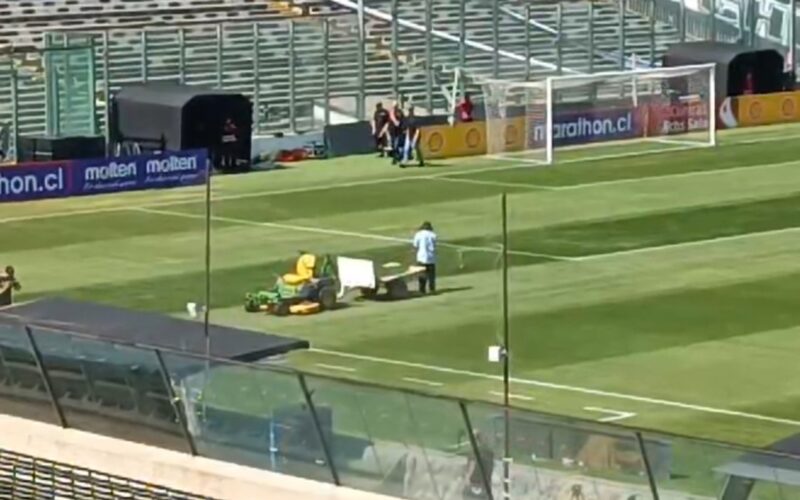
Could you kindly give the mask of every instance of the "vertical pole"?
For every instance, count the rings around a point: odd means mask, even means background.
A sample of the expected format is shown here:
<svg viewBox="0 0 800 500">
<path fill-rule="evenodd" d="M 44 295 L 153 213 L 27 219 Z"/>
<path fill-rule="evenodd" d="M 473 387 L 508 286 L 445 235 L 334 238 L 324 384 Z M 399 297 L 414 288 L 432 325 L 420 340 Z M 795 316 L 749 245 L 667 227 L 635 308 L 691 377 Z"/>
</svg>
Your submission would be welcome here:
<svg viewBox="0 0 800 500">
<path fill-rule="evenodd" d="M 358 92 L 356 106 L 356 115 L 359 120 L 364 120 L 366 117 L 365 107 L 366 95 L 365 84 L 366 86 L 365 50 L 366 38 L 365 11 L 364 0 L 358 0 L 358 9 L 357 13 L 358 27 Z"/>
<path fill-rule="evenodd" d="M 588 43 L 587 43 L 589 55 L 589 65 L 588 70 L 590 74 L 594 72 L 594 59 L 595 55 L 594 44 L 594 2 L 589 0 L 588 5 Z"/>
<path fill-rule="evenodd" d="M 111 131 L 112 124 L 111 105 L 112 101 L 111 94 L 110 71 L 109 66 L 110 59 L 109 52 L 110 43 L 108 30 L 104 30 L 102 34 L 103 66 L 103 90 L 105 97 L 105 130 L 106 156 L 111 156 L 112 150 L 112 136 Z"/>
<path fill-rule="evenodd" d="M 656 4 L 657 0 L 651 0 L 651 12 L 649 26 L 649 43 L 650 41 L 649 50 L 649 67 L 654 68 L 656 65 L 655 59 L 656 55 L 656 12 L 657 6 Z"/>
<path fill-rule="evenodd" d="M 178 57 L 179 73 L 178 78 L 180 84 L 186 84 L 186 76 L 185 72 L 186 64 L 186 45 L 185 28 L 181 27 L 178 31 L 178 48 L 179 52 Z"/>
<path fill-rule="evenodd" d="M 324 125 L 326 126 L 330 125 L 330 64 L 329 57 L 330 29 L 330 20 L 324 17 L 323 22 L 323 95 L 324 117 Z M 393 58 L 393 65 L 394 63 L 394 56 Z"/>
<path fill-rule="evenodd" d="M 205 215 L 206 222 L 205 233 L 205 300 L 203 322 L 205 345 L 205 368 L 203 392 L 205 392 L 209 383 L 211 341 L 210 336 L 210 315 L 212 296 L 211 257 L 212 243 L 211 238 L 212 224 L 211 226 L 212 210 L 211 182 L 212 172 L 212 159 L 209 157 L 206 164 L 206 178 L 205 201 L 206 212 Z M 203 398 L 202 410 L 203 418 L 206 416 L 206 399 L 205 394 Z"/>
<path fill-rule="evenodd" d="M 716 67 L 712 66 L 709 72 L 709 101 L 708 105 L 709 109 L 709 120 L 710 146 L 716 146 L 717 115 L 718 111 L 716 91 Z"/>
<path fill-rule="evenodd" d="M 492 72 L 493 78 L 498 78 L 500 70 L 499 52 L 500 48 L 499 23 L 499 0 L 492 0 L 492 29 L 493 49 Z"/>
<path fill-rule="evenodd" d="M 531 59 L 532 55 L 531 42 L 531 26 L 531 5 L 526 3 L 525 10 L 525 67 L 526 81 L 529 81 L 531 77 Z"/>
<path fill-rule="evenodd" d="M 392 89 L 393 99 L 399 99 L 400 90 L 399 85 L 399 71 L 398 52 L 399 40 L 398 9 L 398 0 L 391 0 L 390 10 L 391 8 L 391 45 L 390 49 L 391 53 L 392 75 Z"/>
<path fill-rule="evenodd" d="M 12 159 L 16 162 L 20 161 L 19 147 L 18 149 L 19 139 L 19 92 L 18 73 L 13 63 L 13 59 L 9 59 L 10 74 L 11 80 L 11 130 L 10 132 L 13 143 L 13 148 L 14 154 Z"/>
<path fill-rule="evenodd" d="M 679 2 L 679 38 L 681 43 L 686 42 L 686 8 L 685 3 L 683 0 Z"/>
<path fill-rule="evenodd" d="M 31 348 L 31 353 L 33 356 L 47 393 L 49 397 L 60 426 L 64 429 L 68 427 L 64 413 L 55 395 L 52 383 L 38 347 L 31 330 L 29 326 L 25 326 L 25 332 Z"/>
<path fill-rule="evenodd" d="M 754 0 L 747 0 L 748 4 L 749 22 L 749 45 L 753 48 L 756 44 L 756 34 L 758 15 L 759 15 L 757 2 Z"/>
<path fill-rule="evenodd" d="M 791 91 L 793 89 L 797 78 L 797 57 L 796 53 L 797 43 L 796 34 L 797 28 L 797 12 L 796 8 L 797 0 L 791 0 L 790 7 L 790 31 L 789 42 L 790 44 L 789 57 L 791 57 L 790 65 L 792 77 L 792 86 Z"/>
<path fill-rule="evenodd" d="M 433 60 L 432 37 L 433 0 L 425 0 L 425 41 L 426 89 L 426 106 L 429 114 L 434 114 L 433 105 L 433 73 L 435 69 L 435 65 Z"/>
<path fill-rule="evenodd" d="M 511 480 L 510 473 L 511 458 L 510 385 L 510 336 L 509 313 L 508 280 L 508 229 L 507 194 L 503 193 L 501 199 L 502 227 L 502 297 L 503 319 L 503 369 L 504 401 L 504 430 L 503 489 L 504 499 L 510 499 Z"/>
<path fill-rule="evenodd" d="M 657 484 L 655 479 L 646 449 L 645 443 L 641 432 L 636 432 L 635 434 L 638 444 L 647 476 L 653 500 L 660 500 Z"/>
<path fill-rule="evenodd" d="M 143 28 L 140 34 L 140 43 L 141 47 L 140 62 L 140 70 L 141 78 L 142 82 L 147 83 L 149 75 L 148 66 L 148 39 L 147 30 Z"/>
<path fill-rule="evenodd" d="M 562 37 L 564 37 L 563 28 L 563 4 L 559 2 L 556 6 L 557 21 L 556 19 L 556 58 L 557 73 L 562 75 L 563 67 Z"/>
<path fill-rule="evenodd" d="M 252 25 L 253 49 L 253 122 L 256 134 L 259 134 L 261 129 L 261 78 L 260 80 L 261 66 L 260 62 L 261 54 L 260 26 L 257 22 Z"/>
<path fill-rule="evenodd" d="M 487 500 L 493 500 L 493 494 L 491 484 L 491 479 L 488 474 L 480 452 L 481 451 L 475 436 L 475 431 L 470 419 L 468 411 L 464 402 L 459 400 L 459 407 L 461 411 L 467 431 L 469 439 L 481 477 L 482 482 L 487 495 Z"/>
<path fill-rule="evenodd" d="M 298 379 L 307 405 L 320 441 L 321 447 L 332 476 L 333 482 L 336 486 L 341 486 L 340 478 L 334 462 L 330 446 L 323 431 L 317 410 L 309 392 L 305 376 L 302 374 L 298 374 Z"/>
<path fill-rule="evenodd" d="M 193 436 L 189 432 L 187 420 L 182 408 L 179 403 L 179 399 L 176 395 L 174 391 L 169 373 L 160 350 L 156 349 L 154 351 L 158 362 L 165 389 L 172 405 L 178 422 L 180 426 L 190 452 L 193 457 L 198 455 Z"/>
<path fill-rule="evenodd" d="M 548 77 L 546 80 L 546 154 L 546 163 L 549 165 L 553 163 L 553 106 L 553 86 L 552 77 Z"/>
<path fill-rule="evenodd" d="M 288 29 L 289 40 L 288 49 L 289 83 L 289 97 L 288 101 L 289 111 L 289 123 L 291 132 L 296 132 L 296 117 L 295 100 L 296 96 L 295 85 L 295 29 L 295 20 L 289 20 Z"/>
<path fill-rule="evenodd" d="M 223 58 L 224 46 L 223 48 L 224 40 L 224 25 L 219 23 L 216 27 L 216 87 L 220 89 L 223 87 Z"/>
<path fill-rule="evenodd" d="M 461 70 L 465 70 L 466 58 L 466 43 L 465 45 L 466 37 L 466 0 L 459 0 L 459 56 L 458 65 Z"/>
<path fill-rule="evenodd" d="M 626 5 L 625 0 L 619 0 L 619 37 L 618 41 L 619 59 L 619 70 L 625 70 L 626 62 L 625 50 L 626 48 L 625 40 L 626 34 L 626 11 L 625 13 Z"/>
<path fill-rule="evenodd" d="M 747 29 L 746 26 L 747 12 L 747 8 L 745 4 L 745 0 L 740 0 L 739 5 L 739 27 L 739 37 L 737 42 L 741 44 L 745 44 L 747 40 L 746 33 Z"/>
<path fill-rule="evenodd" d="M 717 35 L 717 0 L 711 0 L 710 14 L 711 20 L 711 25 L 710 27 L 711 31 L 710 36 L 711 41 L 716 41 Z"/>
</svg>

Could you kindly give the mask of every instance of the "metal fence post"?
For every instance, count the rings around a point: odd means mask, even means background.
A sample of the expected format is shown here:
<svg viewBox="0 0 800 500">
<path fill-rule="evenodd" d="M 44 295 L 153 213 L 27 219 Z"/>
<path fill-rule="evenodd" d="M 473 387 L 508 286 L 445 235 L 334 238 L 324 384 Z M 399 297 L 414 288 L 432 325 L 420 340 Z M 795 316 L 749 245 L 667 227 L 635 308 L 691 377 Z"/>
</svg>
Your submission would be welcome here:
<svg viewBox="0 0 800 500">
<path fill-rule="evenodd" d="M 186 41 L 185 38 L 185 28 L 181 27 L 178 31 L 178 48 L 179 52 L 178 57 L 179 73 L 178 78 L 180 84 L 185 84 L 186 80 L 185 70 L 186 64 L 185 57 L 186 53 L 185 46 Z"/>
<path fill-rule="evenodd" d="M 492 0 L 492 29 L 493 49 L 492 72 L 494 78 L 498 78 L 500 72 L 499 49 L 500 51 L 499 20 L 499 0 Z"/>
<path fill-rule="evenodd" d="M 312 418 L 316 430 L 319 438 L 326 462 L 328 463 L 333 481 L 336 486 L 341 486 L 340 478 L 331 454 L 330 444 L 326 441 L 317 410 L 307 386 L 305 375 L 298 373 L 297 376 Z"/>
<path fill-rule="evenodd" d="M 329 59 L 330 27 L 330 20 L 326 18 L 323 21 L 323 89 L 324 125 L 326 126 L 330 125 L 330 63 Z"/>
<path fill-rule="evenodd" d="M 556 13 L 557 17 L 556 22 L 556 65 L 558 74 L 562 74 L 563 70 L 563 62 L 562 39 L 564 37 L 563 28 L 563 4 L 559 2 L 556 6 Z"/>
<path fill-rule="evenodd" d="M 589 73 L 593 73 L 594 69 L 594 59 L 595 55 L 594 44 L 594 2 L 590 1 L 588 4 L 588 40 L 589 62 L 588 69 Z"/>
<path fill-rule="evenodd" d="M 34 358 L 45 386 L 46 391 L 49 397 L 58 421 L 62 428 L 67 428 L 68 426 L 64 413 L 55 395 L 52 383 L 38 347 L 31 330 L 29 326 L 25 326 L 25 332 L 31 348 L 31 352 Z"/>
<path fill-rule="evenodd" d="M 223 86 L 223 74 L 224 30 L 224 25 L 219 23 L 216 27 L 216 86 L 221 89 Z"/>
<path fill-rule="evenodd" d="M 678 10 L 679 16 L 679 38 L 681 43 L 686 42 L 686 10 L 685 1 L 680 1 Z"/>
<path fill-rule="evenodd" d="M 797 79 L 797 55 L 796 51 L 797 47 L 797 26 L 798 22 L 797 15 L 797 4 L 796 0 L 791 0 L 790 9 L 791 24 L 790 39 L 790 51 L 789 51 L 791 59 L 791 70 L 793 77 L 792 83 L 794 84 Z"/>
<path fill-rule="evenodd" d="M 261 70 L 260 61 L 261 57 L 260 26 L 257 22 L 252 25 L 253 49 L 253 121 L 256 135 L 261 131 L 261 111 L 261 85 L 260 76 Z"/>
<path fill-rule="evenodd" d="M 392 21 L 391 22 L 391 39 L 390 44 L 392 75 L 392 87 L 393 99 L 399 99 L 400 90 L 399 85 L 399 66 L 398 57 L 399 35 L 399 29 L 397 20 L 398 14 L 398 0 L 391 0 L 390 8 Z"/>
<path fill-rule="evenodd" d="M 531 74 L 531 58 L 532 56 L 530 31 L 531 29 L 530 25 L 531 21 L 531 8 L 530 4 L 526 4 L 525 9 L 525 59 L 526 80 L 530 80 Z"/>
<path fill-rule="evenodd" d="M 710 13 L 711 21 L 710 28 L 711 30 L 710 37 L 712 41 L 716 41 L 717 35 L 717 15 L 716 17 L 717 9 L 717 0 L 711 0 Z"/>
<path fill-rule="evenodd" d="M 649 48 L 649 64 L 650 68 L 655 67 L 656 47 L 656 24 L 657 6 L 656 4 L 657 0 L 651 0 L 651 12 L 649 26 L 650 30 L 649 35 L 650 39 L 649 40 L 650 43 Z"/>
<path fill-rule="evenodd" d="M 366 116 L 365 110 L 366 92 L 366 74 L 365 61 L 366 55 L 365 50 L 366 38 L 365 11 L 364 0 L 358 0 L 358 10 L 357 14 L 358 24 L 358 92 L 356 106 L 356 114 L 359 119 L 363 120 Z"/>
<path fill-rule="evenodd" d="M 102 76 L 103 80 L 103 91 L 105 95 L 105 107 L 104 111 L 105 121 L 105 129 L 104 134 L 106 146 L 106 155 L 110 156 L 112 152 L 111 122 L 111 94 L 110 71 L 109 64 L 110 60 L 109 51 L 110 43 L 108 30 L 104 30 L 102 34 L 103 66 Z"/>
<path fill-rule="evenodd" d="M 295 69 L 295 20 L 289 20 L 288 29 L 289 42 L 288 45 L 288 52 L 289 88 L 288 90 L 289 94 L 288 98 L 290 130 L 294 133 L 296 130 L 296 111 L 295 107 L 296 93 L 295 89 L 296 85 L 295 78 L 296 78 Z"/>
<path fill-rule="evenodd" d="M 618 41 L 619 59 L 619 70 L 625 70 L 625 63 L 626 59 L 625 54 L 626 46 L 625 42 L 626 32 L 626 12 L 625 14 L 626 5 L 625 0 L 619 0 L 619 37 Z"/>
<path fill-rule="evenodd" d="M 19 161 L 20 157 L 18 149 L 19 129 L 19 91 L 18 74 L 17 70 L 14 66 L 13 59 L 9 58 L 9 63 L 11 83 L 11 127 L 10 134 L 13 147 L 13 159 L 15 162 Z"/>
<path fill-rule="evenodd" d="M 426 106 L 429 114 L 433 114 L 433 73 L 435 69 L 435 65 L 433 60 L 432 37 L 433 0 L 425 0 L 425 48 L 426 84 Z"/>
<path fill-rule="evenodd" d="M 198 454 L 194 440 L 189 430 L 186 417 L 180 404 L 180 398 L 178 398 L 174 391 L 169 373 L 160 350 L 156 349 L 154 351 L 157 358 L 163 382 L 172 406 L 175 412 L 176 417 L 183 433 L 192 456 L 197 456 Z"/>
<path fill-rule="evenodd" d="M 143 28 L 140 34 L 140 43 L 141 47 L 140 62 L 140 73 L 142 82 L 147 83 L 149 75 L 148 66 L 148 41 L 147 30 Z"/>
<path fill-rule="evenodd" d="M 659 500 L 659 494 L 656 480 L 654 476 L 646 449 L 644 440 L 641 432 L 636 432 L 635 435 L 639 446 L 648 480 L 653 500 Z"/>
<path fill-rule="evenodd" d="M 493 495 L 491 481 L 480 453 L 480 448 L 478 444 L 468 411 L 464 402 L 459 400 L 459 405 L 465 425 L 467 429 L 470 444 L 472 448 L 481 477 L 485 491 L 486 491 L 488 500 L 493 500 Z"/>
<path fill-rule="evenodd" d="M 459 55 L 458 64 L 460 69 L 465 69 L 466 59 L 466 43 L 465 45 L 466 37 L 466 0 L 459 0 Z"/>
</svg>

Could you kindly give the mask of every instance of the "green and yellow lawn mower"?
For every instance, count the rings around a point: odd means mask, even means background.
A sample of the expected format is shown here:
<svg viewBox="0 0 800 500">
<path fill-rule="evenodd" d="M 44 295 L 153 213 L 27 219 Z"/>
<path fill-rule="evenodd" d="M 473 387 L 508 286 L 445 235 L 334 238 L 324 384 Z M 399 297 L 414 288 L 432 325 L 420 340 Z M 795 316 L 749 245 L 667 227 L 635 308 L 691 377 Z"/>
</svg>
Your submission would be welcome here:
<svg viewBox="0 0 800 500">
<path fill-rule="evenodd" d="M 333 260 L 329 255 L 325 255 L 320 258 L 304 251 L 299 258 L 295 267 L 295 272 L 287 274 L 279 278 L 273 288 L 246 294 L 244 307 L 247 312 L 264 312 L 278 316 L 310 314 L 335 309 L 337 304 L 339 285 Z"/>
</svg>

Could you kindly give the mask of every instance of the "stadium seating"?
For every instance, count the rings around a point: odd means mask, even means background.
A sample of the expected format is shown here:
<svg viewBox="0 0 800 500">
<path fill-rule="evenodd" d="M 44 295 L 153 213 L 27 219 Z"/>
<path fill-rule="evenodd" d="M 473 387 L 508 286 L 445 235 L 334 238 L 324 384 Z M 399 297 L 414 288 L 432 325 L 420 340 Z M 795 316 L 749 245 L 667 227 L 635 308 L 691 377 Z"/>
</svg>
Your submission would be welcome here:
<svg viewBox="0 0 800 500">
<path fill-rule="evenodd" d="M 359 96 L 358 25 L 354 11 L 336 0 L 40 0 L 1 0 L 0 14 L 6 21 L 0 29 L 0 46 L 13 44 L 17 51 L 43 45 L 44 32 L 89 33 L 94 40 L 99 75 L 109 74 L 110 88 L 141 81 L 181 80 L 189 84 L 219 86 L 254 96 L 258 86 L 258 132 L 318 129 L 323 93 L 319 80 L 328 59 L 330 107 L 352 116 Z M 617 2 L 596 2 L 592 14 L 593 50 L 589 51 L 589 1 L 565 2 L 561 4 L 530 4 L 533 23 L 526 34 L 523 3 L 516 0 L 503 0 L 500 5 L 500 49 L 517 57 L 499 57 L 499 77 L 511 79 L 525 78 L 526 36 L 531 39 L 530 54 L 538 63 L 531 67 L 532 78 L 560 71 L 581 73 L 630 65 L 632 53 L 648 64 L 654 39 L 653 54 L 658 58 L 668 44 L 678 39 L 674 26 L 650 20 L 643 14 L 627 10 L 623 21 Z M 462 49 L 458 38 L 460 5 L 458 0 L 434 0 L 431 26 L 441 35 L 432 37 L 430 61 L 426 59 L 425 0 L 397 1 L 399 19 L 416 24 L 418 29 L 398 25 L 398 92 L 426 108 L 428 70 L 435 85 L 431 112 L 447 109 L 441 88 L 452 83 L 452 71 L 463 53 L 463 67 L 468 75 L 489 76 L 493 74 L 492 6 L 484 0 L 466 0 L 465 38 L 472 44 Z M 369 102 L 394 95 L 391 65 L 392 23 L 385 18 L 391 11 L 391 0 L 368 0 L 367 7 L 384 16 L 366 15 L 364 94 Z M 44 87 L 41 61 L 35 56 L 14 56 L 18 74 L 20 133 L 36 133 L 44 130 Z M 0 95 L 0 124 L 10 123 L 11 82 L 7 64 L 0 58 Z M 105 99 L 98 83 L 98 120 L 102 124 Z M 624 54 L 620 54 L 619 32 L 622 20 L 626 28 Z M 258 39 L 258 77 L 254 78 L 255 40 Z M 105 29 L 109 34 L 105 42 L 101 34 Z"/>
</svg>

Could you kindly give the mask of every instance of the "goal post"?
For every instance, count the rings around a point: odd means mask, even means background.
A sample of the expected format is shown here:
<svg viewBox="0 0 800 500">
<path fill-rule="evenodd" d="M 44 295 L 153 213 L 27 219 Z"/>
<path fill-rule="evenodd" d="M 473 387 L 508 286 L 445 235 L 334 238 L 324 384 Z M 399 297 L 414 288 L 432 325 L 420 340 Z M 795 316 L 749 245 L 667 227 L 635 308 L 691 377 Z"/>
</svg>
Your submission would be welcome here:
<svg viewBox="0 0 800 500">
<path fill-rule="evenodd" d="M 603 156 L 621 156 L 716 145 L 716 76 L 714 63 L 686 66 L 638 69 L 590 74 L 553 76 L 537 81 L 523 82 L 488 80 L 482 82 L 485 112 L 487 153 L 491 156 L 536 164 L 551 164 L 563 158 L 576 159 Z"/>
</svg>

